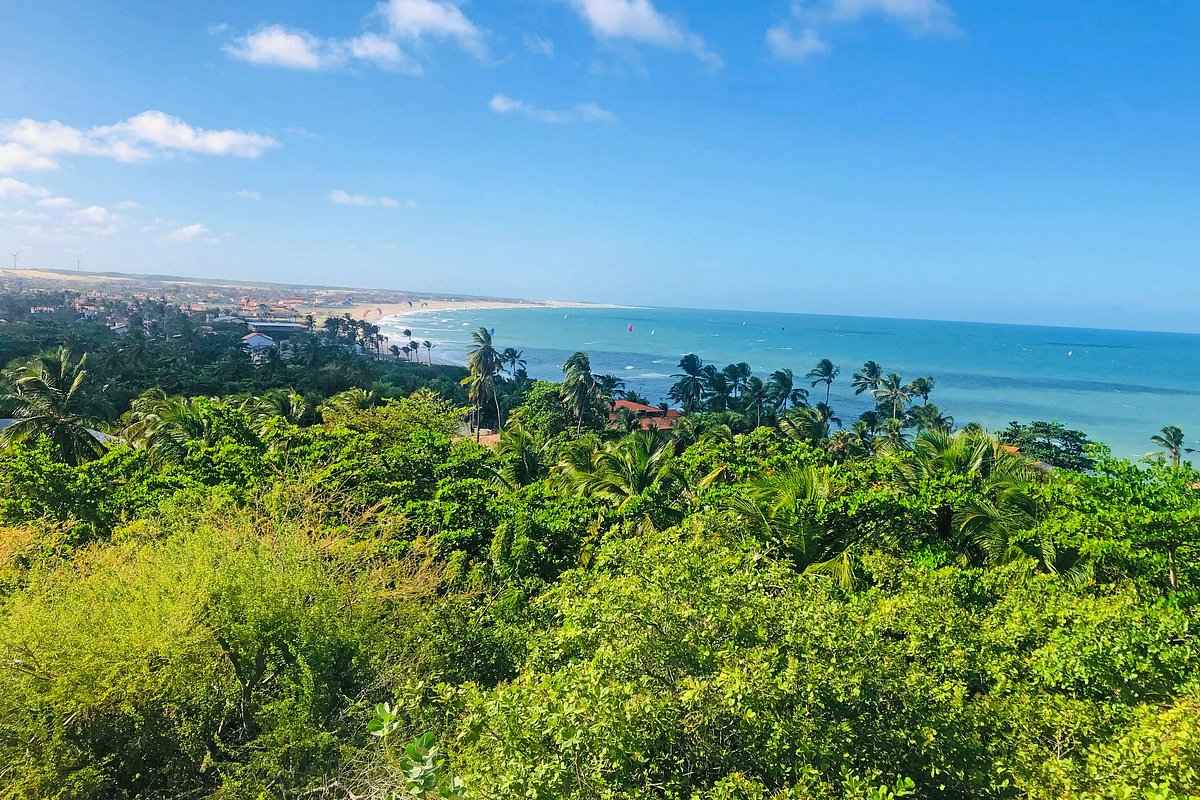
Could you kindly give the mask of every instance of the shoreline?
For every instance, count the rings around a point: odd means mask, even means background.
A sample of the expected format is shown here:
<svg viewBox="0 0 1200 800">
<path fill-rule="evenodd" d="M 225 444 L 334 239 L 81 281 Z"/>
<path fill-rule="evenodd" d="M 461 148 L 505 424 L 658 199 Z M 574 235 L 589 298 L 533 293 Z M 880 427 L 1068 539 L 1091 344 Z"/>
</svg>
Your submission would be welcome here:
<svg viewBox="0 0 1200 800">
<path fill-rule="evenodd" d="M 624 305 L 558 300 L 524 301 L 516 300 L 460 300 L 426 299 L 392 303 L 357 303 L 346 308 L 324 307 L 316 309 L 326 316 L 340 316 L 348 312 L 356 319 L 369 321 L 375 324 L 385 320 L 389 321 L 410 315 L 433 312 L 460 311 L 513 308 L 575 308 L 628 309 L 637 307 Z"/>
</svg>

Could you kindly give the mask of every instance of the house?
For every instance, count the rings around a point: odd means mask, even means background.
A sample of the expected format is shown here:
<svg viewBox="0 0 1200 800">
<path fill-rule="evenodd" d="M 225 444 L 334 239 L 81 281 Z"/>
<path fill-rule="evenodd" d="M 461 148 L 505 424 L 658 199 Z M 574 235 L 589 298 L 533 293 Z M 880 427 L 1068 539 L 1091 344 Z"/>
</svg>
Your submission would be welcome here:
<svg viewBox="0 0 1200 800">
<path fill-rule="evenodd" d="M 610 423 L 616 423 L 621 416 L 620 412 L 623 410 L 631 412 L 637 416 L 641 430 L 647 430 L 653 428 L 667 429 L 671 428 L 674 421 L 680 417 L 681 413 L 677 410 L 650 406 L 627 400 L 621 399 L 615 401 L 609 415 Z"/>
<path fill-rule="evenodd" d="M 284 338 L 302 333 L 308 330 L 305 324 L 295 322 L 278 320 L 250 320 L 246 324 L 252 332 L 267 335 Z"/>
<path fill-rule="evenodd" d="M 272 348 L 276 346 L 275 340 L 267 335 L 255 332 L 248 334 L 241 339 L 244 348 L 253 353 L 258 352 Z"/>
</svg>

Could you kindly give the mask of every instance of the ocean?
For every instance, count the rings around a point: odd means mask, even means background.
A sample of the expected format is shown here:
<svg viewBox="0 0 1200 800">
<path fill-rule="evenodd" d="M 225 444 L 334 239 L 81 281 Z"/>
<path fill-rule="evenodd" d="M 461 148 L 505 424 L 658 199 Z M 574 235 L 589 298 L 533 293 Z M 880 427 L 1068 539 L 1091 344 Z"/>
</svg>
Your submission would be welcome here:
<svg viewBox="0 0 1200 800">
<path fill-rule="evenodd" d="M 665 399 L 681 355 L 692 352 L 718 367 L 745 360 L 762 379 L 780 367 L 794 370 L 797 386 L 819 358 L 830 358 L 842 371 L 832 388 L 831 405 L 847 426 L 872 403 L 868 395 L 854 396 L 850 377 L 868 359 L 908 380 L 923 375 L 937 379 L 930 400 L 961 425 L 974 420 L 995 431 L 1012 421 L 1057 420 L 1109 445 L 1116 455 L 1137 458 L 1155 449 L 1148 438 L 1168 423 L 1182 426 L 1190 444 L 1200 448 L 1200 335 L 840 316 L 660 308 L 629 309 L 524 307 L 425 311 L 382 319 L 379 327 L 397 343 L 402 329 L 410 328 L 415 339 L 435 342 L 434 360 L 463 364 L 473 329 L 494 328 L 494 346 L 522 349 L 531 378 L 561 380 L 561 364 L 576 350 L 588 352 L 594 372 L 615 374 L 654 403 Z M 813 391 L 813 400 L 823 396 L 823 388 Z"/>
</svg>

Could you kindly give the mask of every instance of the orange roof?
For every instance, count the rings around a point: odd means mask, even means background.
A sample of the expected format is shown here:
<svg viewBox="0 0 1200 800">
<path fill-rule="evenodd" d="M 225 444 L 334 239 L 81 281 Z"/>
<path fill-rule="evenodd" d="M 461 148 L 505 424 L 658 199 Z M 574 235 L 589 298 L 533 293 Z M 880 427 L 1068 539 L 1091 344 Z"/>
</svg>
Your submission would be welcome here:
<svg viewBox="0 0 1200 800">
<path fill-rule="evenodd" d="M 652 414 L 661 416 L 664 414 L 663 409 L 623 399 L 614 401 L 613 410 L 625 409 L 640 413 Z"/>
</svg>

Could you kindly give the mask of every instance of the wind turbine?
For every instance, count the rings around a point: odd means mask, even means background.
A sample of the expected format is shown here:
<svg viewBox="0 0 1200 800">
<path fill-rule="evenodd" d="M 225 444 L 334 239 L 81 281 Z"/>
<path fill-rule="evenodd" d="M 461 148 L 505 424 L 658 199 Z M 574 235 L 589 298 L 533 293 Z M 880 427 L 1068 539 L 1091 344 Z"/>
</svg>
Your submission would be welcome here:
<svg viewBox="0 0 1200 800">
<path fill-rule="evenodd" d="M 17 270 L 17 266 L 18 258 L 20 251 L 18 250 L 17 252 L 11 253 L 13 260 L 13 267 L 14 271 Z"/>
</svg>

